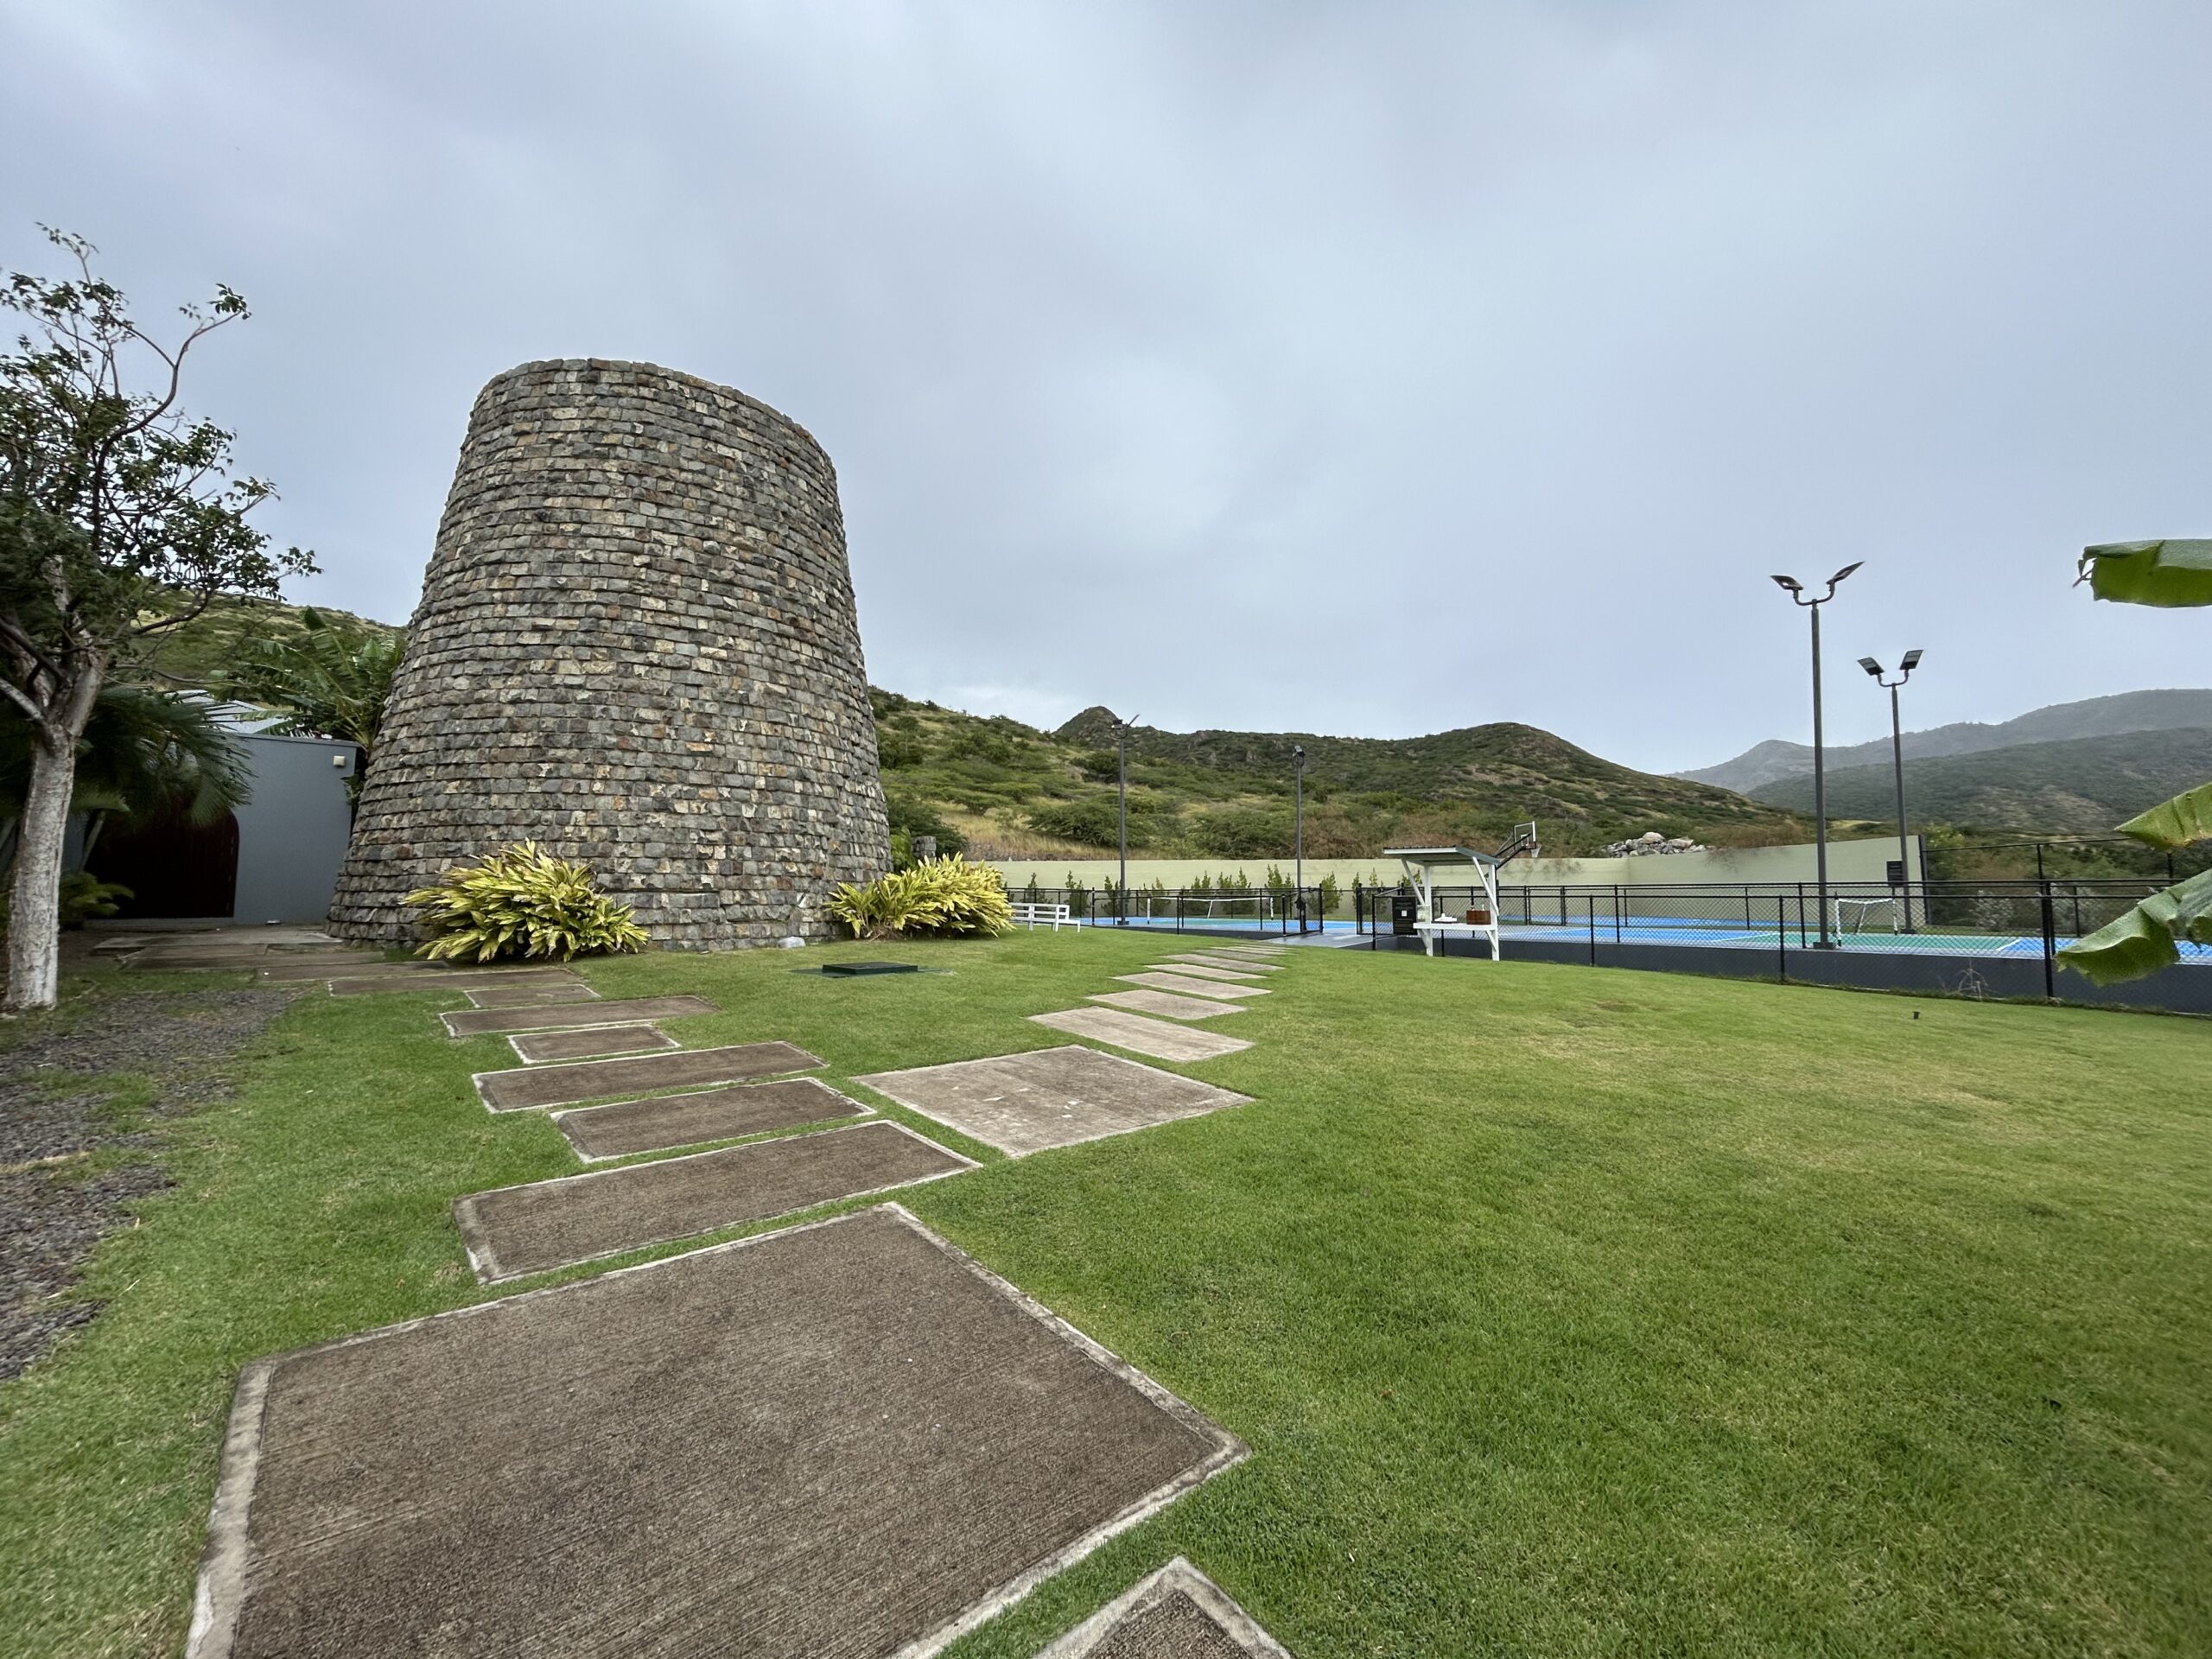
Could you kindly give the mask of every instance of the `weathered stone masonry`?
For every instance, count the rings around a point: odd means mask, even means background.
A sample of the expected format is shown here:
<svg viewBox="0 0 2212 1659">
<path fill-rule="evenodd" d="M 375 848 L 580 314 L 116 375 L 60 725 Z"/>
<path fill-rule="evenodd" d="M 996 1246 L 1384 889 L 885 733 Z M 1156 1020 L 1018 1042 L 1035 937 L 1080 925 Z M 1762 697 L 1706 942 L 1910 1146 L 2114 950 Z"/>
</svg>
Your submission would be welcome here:
<svg viewBox="0 0 2212 1659">
<path fill-rule="evenodd" d="M 403 894 L 451 866 L 524 838 L 587 863 L 662 945 L 709 948 L 768 942 L 789 934 L 803 902 L 805 932 L 827 937 L 820 901 L 836 881 L 868 880 L 889 867 L 888 836 L 834 471 L 821 447 L 781 414 L 734 391 L 647 365 L 568 359 L 528 364 L 493 379 L 476 402 L 331 914 L 346 937 L 402 942 L 417 936 Z"/>
</svg>

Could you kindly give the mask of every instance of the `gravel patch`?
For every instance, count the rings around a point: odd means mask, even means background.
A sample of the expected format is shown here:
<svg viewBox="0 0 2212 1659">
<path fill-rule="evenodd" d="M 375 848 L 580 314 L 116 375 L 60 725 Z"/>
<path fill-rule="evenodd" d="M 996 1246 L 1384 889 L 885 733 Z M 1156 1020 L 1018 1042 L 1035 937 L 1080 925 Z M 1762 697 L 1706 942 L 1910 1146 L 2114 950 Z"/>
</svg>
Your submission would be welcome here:
<svg viewBox="0 0 2212 1659">
<path fill-rule="evenodd" d="M 96 1316 L 97 1302 L 63 1297 L 102 1234 L 128 1221 L 127 1206 L 168 1184 L 156 1160 L 153 1120 L 181 1116 L 227 1095 L 226 1064 L 290 1003 L 296 992 L 289 988 L 129 994 L 67 1005 L 60 1023 L 0 1053 L 0 1381 L 16 1376 L 45 1353 L 62 1334 Z M 67 1080 L 103 1078 L 123 1072 L 149 1078 L 156 1092 L 147 1114 L 109 1111 L 107 1088 L 70 1090 Z"/>
</svg>

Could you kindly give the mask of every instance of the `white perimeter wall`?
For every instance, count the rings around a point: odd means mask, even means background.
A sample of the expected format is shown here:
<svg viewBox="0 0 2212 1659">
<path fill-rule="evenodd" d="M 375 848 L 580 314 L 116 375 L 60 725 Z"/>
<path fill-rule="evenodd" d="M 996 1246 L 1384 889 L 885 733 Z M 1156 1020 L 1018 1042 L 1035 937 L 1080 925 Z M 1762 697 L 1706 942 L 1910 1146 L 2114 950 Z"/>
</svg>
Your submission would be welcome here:
<svg viewBox="0 0 2212 1659">
<path fill-rule="evenodd" d="M 1650 883 L 1795 883 L 1816 878 L 1815 848 L 1809 844 L 1633 857 L 1516 860 L 1500 874 L 1502 886 L 1606 886 Z M 1288 876 L 1293 868 L 1289 858 L 1166 860 L 1131 858 L 1127 868 L 1133 889 L 1148 887 L 1157 880 L 1171 889 L 1185 887 L 1202 875 L 1233 877 L 1239 869 L 1256 886 L 1271 863 Z M 1117 860 L 994 861 L 1010 888 L 1022 887 L 1033 876 L 1041 887 L 1061 887 L 1069 874 L 1094 889 L 1118 874 Z M 1828 877 L 1834 882 L 1886 882 L 1888 862 L 1898 855 L 1894 837 L 1830 842 Z M 1395 885 L 1402 872 L 1396 859 L 1308 859 L 1303 868 L 1309 887 L 1331 874 L 1348 893 L 1354 882 Z M 1919 837 L 1910 842 L 1909 880 L 1923 880 Z"/>
</svg>

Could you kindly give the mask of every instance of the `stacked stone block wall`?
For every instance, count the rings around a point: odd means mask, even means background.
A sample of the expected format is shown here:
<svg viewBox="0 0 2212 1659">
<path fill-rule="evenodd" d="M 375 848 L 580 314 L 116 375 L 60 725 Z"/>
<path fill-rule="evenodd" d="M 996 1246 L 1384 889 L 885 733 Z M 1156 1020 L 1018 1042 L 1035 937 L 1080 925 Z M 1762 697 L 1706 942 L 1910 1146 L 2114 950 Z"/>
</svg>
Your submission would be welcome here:
<svg viewBox="0 0 2212 1659">
<path fill-rule="evenodd" d="M 711 949 L 829 934 L 822 903 L 834 884 L 880 874 L 890 857 L 874 730 L 833 467 L 811 436 L 776 411 L 732 390 L 646 365 L 569 359 L 525 365 L 491 381 L 477 401 L 363 798 L 331 918 L 343 936 L 400 943 L 418 937 L 403 895 L 453 866 L 522 839 L 585 862 L 661 945 Z"/>
</svg>

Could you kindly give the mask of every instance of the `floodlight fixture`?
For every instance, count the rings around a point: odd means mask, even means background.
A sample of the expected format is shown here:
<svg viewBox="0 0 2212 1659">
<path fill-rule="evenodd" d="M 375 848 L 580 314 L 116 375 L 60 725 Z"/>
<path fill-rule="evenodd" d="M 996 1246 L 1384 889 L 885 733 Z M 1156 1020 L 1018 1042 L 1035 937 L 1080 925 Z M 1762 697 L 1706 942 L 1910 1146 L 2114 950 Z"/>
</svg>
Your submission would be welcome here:
<svg viewBox="0 0 2212 1659">
<path fill-rule="evenodd" d="M 1777 574 L 1770 578 L 1791 596 L 1794 605 L 1809 611 L 1813 690 L 1815 805 L 1816 841 L 1816 876 L 1821 914 L 1819 949 L 1836 948 L 1829 932 L 1827 814 L 1825 784 L 1825 752 L 1821 690 L 1821 607 L 1834 597 L 1838 585 L 1863 566 L 1863 560 L 1844 566 L 1827 579 L 1823 593 L 1811 596 L 1795 577 Z M 1883 671 L 1872 658 L 1861 658 L 1861 666 L 1878 679 Z"/>
<path fill-rule="evenodd" d="M 1910 874 L 1910 845 L 1907 824 L 1905 784 L 1903 765 L 1902 729 L 1899 690 L 1908 681 L 1924 654 L 1919 647 L 1904 652 L 1897 679 L 1889 679 L 1874 658 L 1860 658 L 1861 664 L 1890 695 L 1892 717 L 1892 753 L 1899 854 L 1896 865 L 1898 875 L 1897 897 L 1902 901 L 1901 932 L 1914 932 Z"/>
</svg>

